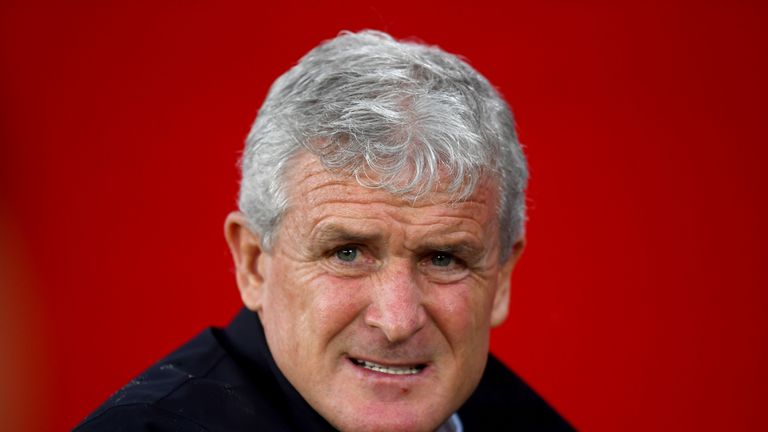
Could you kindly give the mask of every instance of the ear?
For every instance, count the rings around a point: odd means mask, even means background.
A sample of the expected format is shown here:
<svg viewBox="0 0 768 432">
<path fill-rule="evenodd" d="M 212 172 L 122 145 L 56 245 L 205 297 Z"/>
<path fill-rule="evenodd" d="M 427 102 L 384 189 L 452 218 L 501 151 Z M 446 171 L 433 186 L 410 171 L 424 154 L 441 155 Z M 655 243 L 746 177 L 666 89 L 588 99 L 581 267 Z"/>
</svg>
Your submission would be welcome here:
<svg viewBox="0 0 768 432">
<path fill-rule="evenodd" d="M 496 327 L 504 322 L 508 314 L 510 297 L 511 283 L 511 274 L 525 247 L 525 239 L 520 239 L 514 244 L 510 256 L 503 265 L 498 276 L 497 287 L 493 302 L 491 314 L 491 327 Z"/>
<path fill-rule="evenodd" d="M 268 259 L 267 255 L 263 253 L 259 236 L 250 230 L 245 215 L 238 211 L 234 211 L 227 216 L 224 227 L 225 237 L 233 258 L 236 272 L 236 279 L 243 302 L 247 308 L 253 311 L 260 311 L 262 303 L 264 279 L 263 275 L 264 261 Z"/>
</svg>

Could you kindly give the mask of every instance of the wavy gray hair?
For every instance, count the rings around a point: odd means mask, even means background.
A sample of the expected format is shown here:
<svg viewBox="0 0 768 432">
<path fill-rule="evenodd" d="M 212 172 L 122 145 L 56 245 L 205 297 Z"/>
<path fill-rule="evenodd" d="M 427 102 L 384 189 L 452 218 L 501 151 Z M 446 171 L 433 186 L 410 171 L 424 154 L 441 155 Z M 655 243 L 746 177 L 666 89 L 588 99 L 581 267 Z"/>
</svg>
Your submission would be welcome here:
<svg viewBox="0 0 768 432">
<path fill-rule="evenodd" d="M 247 137 L 245 151 L 241 161 L 242 177 L 239 206 L 254 231 L 260 234 L 263 248 L 270 250 L 276 228 L 289 203 L 286 194 L 286 172 L 291 160 L 303 150 L 317 155 L 326 169 L 353 175 L 362 186 L 383 188 L 392 193 L 414 199 L 433 191 L 446 176 L 450 181 L 445 190 L 460 200 L 468 198 L 481 180 L 492 179 L 499 189 L 498 212 L 502 261 L 508 257 L 515 241 L 523 235 L 525 216 L 525 191 L 528 175 L 526 160 L 516 136 L 512 114 L 506 103 L 485 78 L 459 58 L 436 47 L 396 40 L 383 32 L 367 30 L 359 33 L 344 32 L 310 51 L 292 68 L 274 82 Z"/>
</svg>

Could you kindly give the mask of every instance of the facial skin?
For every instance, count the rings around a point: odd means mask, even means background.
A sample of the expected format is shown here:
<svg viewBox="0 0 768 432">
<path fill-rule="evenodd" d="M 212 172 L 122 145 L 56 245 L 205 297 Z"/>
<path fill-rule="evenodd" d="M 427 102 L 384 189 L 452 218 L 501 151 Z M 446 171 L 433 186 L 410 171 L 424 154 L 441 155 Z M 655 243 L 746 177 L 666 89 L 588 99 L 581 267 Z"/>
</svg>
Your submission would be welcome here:
<svg viewBox="0 0 768 432">
<path fill-rule="evenodd" d="M 509 260 L 500 264 L 495 188 L 483 184 L 467 202 L 450 203 L 448 194 L 434 193 L 413 203 L 382 190 L 361 187 L 354 179 L 326 172 L 315 157 L 306 153 L 296 158 L 290 174 L 289 207 L 279 226 L 273 248 L 268 253 L 259 247 L 259 237 L 247 228 L 244 216 L 237 211 L 227 217 L 225 232 L 235 260 L 239 288 L 246 307 L 259 313 L 272 355 L 281 371 L 312 407 L 338 429 L 348 431 L 432 431 L 445 421 L 472 394 L 483 372 L 487 356 L 490 328 L 501 323 L 507 316 L 510 274 L 524 243 L 519 240 Z"/>
</svg>

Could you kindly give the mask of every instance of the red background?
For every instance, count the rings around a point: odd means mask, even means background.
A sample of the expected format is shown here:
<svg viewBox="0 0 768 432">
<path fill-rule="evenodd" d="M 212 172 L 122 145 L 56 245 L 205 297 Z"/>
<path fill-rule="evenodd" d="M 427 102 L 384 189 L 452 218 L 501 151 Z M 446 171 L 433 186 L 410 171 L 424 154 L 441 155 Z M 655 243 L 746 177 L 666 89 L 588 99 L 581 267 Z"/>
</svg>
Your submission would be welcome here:
<svg viewBox="0 0 768 432">
<path fill-rule="evenodd" d="M 331 6 L 307 2 L 210 2 L 190 1 L 115 2 L 5 2 L 0 8 L 0 342 L 0 408 L 5 430 L 62 430 L 70 428 L 131 377 L 209 324 L 224 325 L 240 306 L 222 233 L 223 218 L 234 207 L 238 177 L 235 165 L 243 140 L 270 83 L 312 46 L 344 29 L 379 28 L 399 37 L 416 37 L 463 55 L 499 87 L 514 108 L 531 163 L 529 246 L 514 278 L 510 319 L 494 333 L 493 349 L 580 429 L 594 431 L 697 430 L 755 430 L 764 424 L 768 390 L 766 227 L 767 7 L 758 1 L 573 2 L 547 1 L 448 4 L 441 2 L 390 1 L 374 4 L 338 0 Z"/>
</svg>

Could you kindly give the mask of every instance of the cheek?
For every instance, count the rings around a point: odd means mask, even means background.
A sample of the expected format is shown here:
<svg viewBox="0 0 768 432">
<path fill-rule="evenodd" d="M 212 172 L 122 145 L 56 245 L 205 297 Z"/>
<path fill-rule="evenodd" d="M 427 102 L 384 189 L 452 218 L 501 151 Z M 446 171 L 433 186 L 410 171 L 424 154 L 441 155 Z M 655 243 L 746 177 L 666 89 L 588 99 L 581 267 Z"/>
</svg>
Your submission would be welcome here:
<svg viewBox="0 0 768 432">
<path fill-rule="evenodd" d="M 451 287 L 441 286 L 433 287 L 430 291 L 426 305 L 428 311 L 446 336 L 450 339 L 473 342 L 481 335 L 487 332 L 490 326 L 490 311 L 492 300 L 486 293 L 487 287 L 481 287 L 469 285 Z"/>
<path fill-rule="evenodd" d="M 356 319 L 365 306 L 365 290 L 360 280 L 342 279 L 325 275 L 314 278 L 309 287 L 313 294 L 312 305 L 314 325 L 333 335 L 338 333 Z"/>
<path fill-rule="evenodd" d="M 301 339 L 299 350 L 311 349 L 324 346 L 354 320 L 359 312 L 364 308 L 363 287 L 359 280 L 343 279 L 331 277 L 324 273 L 321 267 L 315 263 L 304 263 L 286 259 L 274 261 L 271 267 L 270 283 L 264 306 L 266 315 L 273 320 L 276 333 L 284 334 L 294 333 L 293 341 Z"/>
<path fill-rule="evenodd" d="M 273 260 L 264 276 L 265 278 L 264 291 L 261 316 L 263 325 L 269 334 L 273 335 L 273 341 L 288 351 L 294 352 L 301 346 L 305 345 L 305 340 L 312 331 L 312 326 L 308 325 L 312 300 L 307 289 L 307 281 L 301 268 L 291 261 L 277 258 Z M 291 345 L 288 341 L 293 341 L 296 346 Z"/>
</svg>

